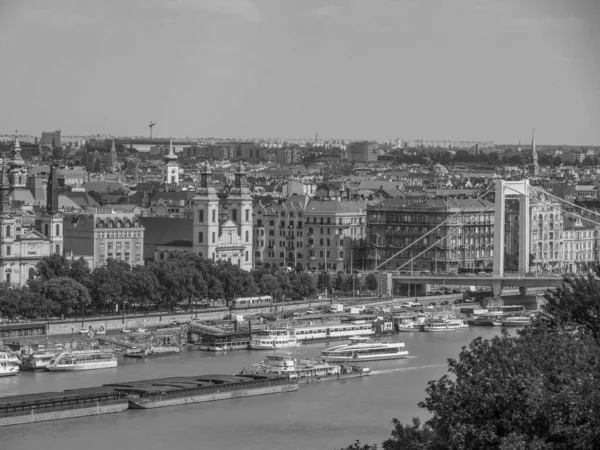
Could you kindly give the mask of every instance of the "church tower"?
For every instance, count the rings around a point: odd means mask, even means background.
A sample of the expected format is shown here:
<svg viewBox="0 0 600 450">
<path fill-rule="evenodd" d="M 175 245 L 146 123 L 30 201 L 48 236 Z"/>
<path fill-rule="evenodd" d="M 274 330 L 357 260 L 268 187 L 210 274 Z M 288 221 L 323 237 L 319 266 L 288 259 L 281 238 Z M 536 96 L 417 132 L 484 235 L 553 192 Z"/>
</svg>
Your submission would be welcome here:
<svg viewBox="0 0 600 450">
<path fill-rule="evenodd" d="M 115 139 L 113 138 L 110 151 L 108 155 L 107 166 L 107 171 L 110 172 L 117 172 L 119 168 L 118 165 L 118 160 L 115 142 Z"/>
<path fill-rule="evenodd" d="M 27 170 L 25 168 L 25 163 L 22 157 L 20 143 L 16 137 L 11 152 L 11 158 L 9 162 L 10 174 L 10 186 L 11 190 L 20 189 L 26 189 Z"/>
<path fill-rule="evenodd" d="M 200 185 L 197 189 L 193 202 L 194 221 L 193 222 L 193 252 L 198 255 L 206 259 L 216 260 L 216 251 L 219 241 L 219 231 L 220 227 L 219 218 L 219 198 L 213 180 L 213 174 L 210 165 L 206 162 L 200 175 Z"/>
<path fill-rule="evenodd" d="M 241 163 L 237 167 L 235 175 L 234 185 L 230 190 L 227 200 L 229 218 L 238 226 L 239 242 L 245 247 L 244 256 L 240 266 L 246 270 L 252 269 L 252 261 L 253 255 L 252 250 L 253 236 L 252 197 L 246 177 L 246 173 Z"/>
<path fill-rule="evenodd" d="M 41 220 L 41 233 L 49 240 L 50 250 L 50 254 L 55 254 L 62 255 L 63 251 L 63 217 L 59 210 L 59 195 L 64 188 L 64 178 L 59 179 L 56 166 L 51 166 L 47 187 L 47 193 L 46 210 L 43 214 Z"/>
<path fill-rule="evenodd" d="M 18 281 L 20 267 L 10 260 L 14 255 L 14 249 L 16 226 L 15 215 L 11 204 L 10 197 L 11 190 L 10 183 L 10 166 L 4 162 L 0 167 L 0 257 L 2 261 L 0 264 L 0 282 L 14 283 Z"/>
<path fill-rule="evenodd" d="M 179 166 L 177 162 L 178 157 L 174 153 L 172 140 L 171 138 L 169 146 L 169 154 L 164 155 L 163 159 L 164 163 L 163 168 L 163 182 L 167 184 L 179 185 Z"/>
<path fill-rule="evenodd" d="M 535 129 L 533 130 L 532 139 L 531 149 L 532 163 L 532 175 L 536 177 L 539 176 L 539 172 L 538 157 L 536 149 L 535 136 Z"/>
</svg>

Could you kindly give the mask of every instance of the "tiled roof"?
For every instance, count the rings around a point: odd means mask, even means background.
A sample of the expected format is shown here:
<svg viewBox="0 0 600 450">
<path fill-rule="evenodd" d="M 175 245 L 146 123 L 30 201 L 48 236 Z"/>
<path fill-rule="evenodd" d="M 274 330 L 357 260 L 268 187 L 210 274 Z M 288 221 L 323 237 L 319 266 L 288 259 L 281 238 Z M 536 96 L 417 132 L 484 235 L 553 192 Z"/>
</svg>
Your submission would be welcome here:
<svg viewBox="0 0 600 450">
<path fill-rule="evenodd" d="M 140 217 L 139 220 L 145 228 L 144 233 L 144 259 L 150 259 L 154 258 L 154 253 L 157 245 L 170 245 L 187 246 L 191 247 L 193 244 L 193 219 L 158 217 Z"/>
<path fill-rule="evenodd" d="M 85 192 L 68 192 L 64 195 L 68 198 L 73 202 L 78 205 L 82 208 L 93 207 L 97 207 L 98 203 L 91 197 Z"/>
<path fill-rule="evenodd" d="M 366 210 L 366 203 L 363 202 L 353 201 L 319 200 L 311 200 L 306 207 L 306 214 L 315 213 L 325 213 L 329 212 L 334 213 L 357 213 L 361 210 Z"/>
</svg>

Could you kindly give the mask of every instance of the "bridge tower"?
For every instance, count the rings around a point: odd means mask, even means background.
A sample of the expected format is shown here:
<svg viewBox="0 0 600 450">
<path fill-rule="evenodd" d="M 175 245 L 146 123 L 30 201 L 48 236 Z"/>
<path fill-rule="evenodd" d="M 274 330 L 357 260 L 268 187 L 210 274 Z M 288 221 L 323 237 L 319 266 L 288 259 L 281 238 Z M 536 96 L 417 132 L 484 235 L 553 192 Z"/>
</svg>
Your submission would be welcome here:
<svg viewBox="0 0 600 450">
<path fill-rule="evenodd" d="M 524 276 L 529 270 L 530 234 L 530 213 L 529 209 L 530 203 L 529 199 L 530 187 L 528 179 L 516 181 L 508 181 L 497 179 L 495 182 L 495 207 L 494 230 L 493 277 L 504 277 L 505 222 L 505 205 L 506 196 L 518 196 L 519 202 L 519 242 L 518 269 L 519 275 Z"/>
</svg>

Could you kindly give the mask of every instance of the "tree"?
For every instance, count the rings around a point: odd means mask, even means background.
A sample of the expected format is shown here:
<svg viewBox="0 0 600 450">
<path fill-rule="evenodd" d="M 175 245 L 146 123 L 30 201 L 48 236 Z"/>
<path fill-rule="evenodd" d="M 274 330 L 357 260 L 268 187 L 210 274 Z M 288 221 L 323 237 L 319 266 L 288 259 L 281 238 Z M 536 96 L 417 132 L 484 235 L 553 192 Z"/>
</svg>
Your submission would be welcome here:
<svg viewBox="0 0 600 450">
<path fill-rule="evenodd" d="M 504 270 L 510 272 L 516 272 L 519 270 L 518 263 L 518 255 L 510 254 L 505 252 L 504 255 Z"/>
<path fill-rule="evenodd" d="M 262 277 L 259 287 L 259 291 L 261 295 L 271 295 L 275 301 L 280 301 L 283 294 L 280 284 L 277 278 L 274 275 L 268 274 Z"/>
<path fill-rule="evenodd" d="M 322 272 L 318 274 L 317 285 L 317 289 L 322 292 L 322 291 L 327 290 L 329 291 L 331 288 L 331 277 L 329 273 L 327 272 Z"/>
<path fill-rule="evenodd" d="M 545 296 L 546 300 L 544 307 L 544 322 L 556 329 L 566 329 L 571 330 L 575 328 L 586 334 L 590 334 L 596 341 L 600 341 L 600 300 L 599 296 L 600 290 L 600 265 L 596 264 L 591 268 L 590 273 L 580 276 L 569 276 L 565 277 L 562 284 L 553 291 L 547 292 Z"/>
<path fill-rule="evenodd" d="M 597 265 L 586 276 L 566 277 L 561 287 L 546 295 L 547 303 L 543 308 L 543 315 L 515 336 L 505 331 L 501 335 L 489 340 L 478 338 L 462 349 L 458 359 L 449 359 L 449 373 L 438 380 L 430 382 L 426 390 L 426 399 L 419 404 L 432 415 L 423 427 L 417 421 L 407 427 L 396 420 L 392 438 L 383 443 L 384 450 L 409 449 L 413 448 L 437 450 L 446 449 L 577 449 L 600 448 L 600 309 L 600 269 Z"/>
<path fill-rule="evenodd" d="M 70 278 L 64 277 L 57 277 L 44 282 L 42 289 L 42 294 L 49 300 L 59 305 L 61 313 L 68 315 L 72 315 L 78 312 L 83 313 L 85 309 L 91 302 L 90 294 L 85 286 L 78 282 Z"/>
<path fill-rule="evenodd" d="M 36 266 L 36 276 L 44 280 L 49 280 L 58 277 L 65 277 L 70 275 L 70 264 L 66 257 L 62 255 L 55 254 L 51 256 L 43 258 Z"/>
<path fill-rule="evenodd" d="M 377 279 L 375 275 L 371 273 L 366 276 L 365 281 L 365 286 L 368 290 L 373 291 L 377 290 L 378 286 L 378 283 Z"/>
</svg>

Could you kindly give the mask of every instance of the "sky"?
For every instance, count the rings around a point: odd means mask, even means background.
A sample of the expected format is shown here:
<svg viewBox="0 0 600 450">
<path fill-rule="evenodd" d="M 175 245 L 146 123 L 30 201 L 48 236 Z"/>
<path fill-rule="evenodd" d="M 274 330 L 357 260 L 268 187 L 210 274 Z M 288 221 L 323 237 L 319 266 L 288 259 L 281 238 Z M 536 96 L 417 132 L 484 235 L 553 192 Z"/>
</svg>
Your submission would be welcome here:
<svg viewBox="0 0 600 450">
<path fill-rule="evenodd" d="M 0 0 L 0 132 L 39 135 L 42 130 L 62 129 L 63 135 L 108 134 L 116 136 L 148 136 L 148 122 L 155 121 L 154 136 L 245 138 L 252 137 L 302 139 L 316 136 L 325 139 L 409 139 L 488 141 L 499 143 L 529 142 L 534 127 L 538 144 L 600 145 L 600 0 Z"/>
</svg>

